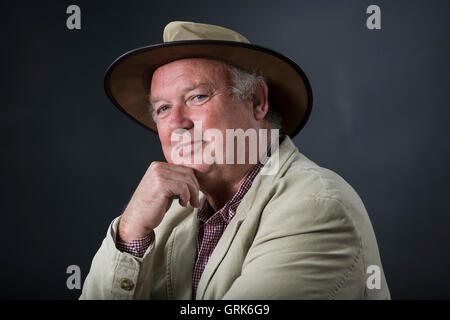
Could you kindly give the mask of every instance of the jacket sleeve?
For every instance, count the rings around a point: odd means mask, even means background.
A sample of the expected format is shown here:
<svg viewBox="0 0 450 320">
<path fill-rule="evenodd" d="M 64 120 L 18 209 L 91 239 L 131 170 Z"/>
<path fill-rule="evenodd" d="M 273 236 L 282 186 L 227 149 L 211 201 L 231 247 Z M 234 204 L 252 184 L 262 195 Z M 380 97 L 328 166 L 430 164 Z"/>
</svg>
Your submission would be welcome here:
<svg viewBox="0 0 450 320">
<path fill-rule="evenodd" d="M 142 258 L 136 257 L 128 253 L 119 251 L 115 245 L 117 227 L 119 218 L 116 218 L 111 224 L 101 246 L 95 255 L 93 259 L 89 273 L 86 278 L 83 286 L 82 293 L 79 299 L 150 299 L 150 292 L 152 281 L 152 266 L 154 241 L 148 248 Z"/>
<path fill-rule="evenodd" d="M 244 262 L 240 276 L 234 282 L 222 299 L 332 299 L 336 298 L 361 299 L 364 295 L 364 288 L 361 284 L 364 280 L 360 238 L 347 210 L 353 210 L 338 200 L 325 197 L 301 197 L 297 195 L 284 196 L 273 203 L 268 203 L 262 215 L 261 220 L 252 245 Z"/>
</svg>

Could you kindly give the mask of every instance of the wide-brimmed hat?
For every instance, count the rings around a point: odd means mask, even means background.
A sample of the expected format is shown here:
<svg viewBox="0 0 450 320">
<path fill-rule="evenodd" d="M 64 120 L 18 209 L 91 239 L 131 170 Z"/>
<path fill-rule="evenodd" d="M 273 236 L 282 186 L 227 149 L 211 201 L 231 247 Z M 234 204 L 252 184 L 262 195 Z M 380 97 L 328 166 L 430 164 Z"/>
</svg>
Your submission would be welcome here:
<svg viewBox="0 0 450 320">
<path fill-rule="evenodd" d="M 163 43 L 147 46 L 129 51 L 115 60 L 107 70 L 104 81 L 105 90 L 108 96 L 117 107 L 139 123 L 152 131 L 158 132 L 152 117 L 149 100 L 149 91 L 152 74 L 158 67 L 176 60 L 187 58 L 205 58 L 221 60 L 249 72 L 253 72 L 266 78 L 269 90 L 269 102 L 278 112 L 282 118 L 283 132 L 293 138 L 303 128 L 310 114 L 312 105 L 312 92 L 308 79 L 300 67 L 290 59 L 279 53 L 267 48 L 252 44 L 242 35 L 232 30 L 219 26 L 189 22 L 177 21 L 170 23 L 165 27 L 163 35 Z"/>
</svg>

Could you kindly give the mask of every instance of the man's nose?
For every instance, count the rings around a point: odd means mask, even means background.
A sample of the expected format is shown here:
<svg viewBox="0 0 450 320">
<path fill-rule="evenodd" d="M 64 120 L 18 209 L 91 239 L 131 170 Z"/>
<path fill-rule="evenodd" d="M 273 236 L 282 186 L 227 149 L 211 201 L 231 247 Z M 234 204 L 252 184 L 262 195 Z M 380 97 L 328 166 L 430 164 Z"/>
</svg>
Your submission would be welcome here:
<svg viewBox="0 0 450 320">
<path fill-rule="evenodd" d="M 173 131 L 177 129 L 184 129 L 188 130 L 192 128 L 194 124 L 184 106 L 182 105 L 176 105 L 175 107 L 174 105 L 170 116 L 169 126 L 172 131 Z"/>
</svg>

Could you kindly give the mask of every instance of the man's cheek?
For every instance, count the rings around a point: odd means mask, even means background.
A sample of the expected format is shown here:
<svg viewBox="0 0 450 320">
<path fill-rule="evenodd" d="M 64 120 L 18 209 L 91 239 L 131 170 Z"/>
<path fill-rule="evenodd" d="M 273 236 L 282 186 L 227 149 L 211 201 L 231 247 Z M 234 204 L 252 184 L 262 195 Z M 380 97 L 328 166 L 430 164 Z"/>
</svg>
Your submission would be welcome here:
<svg viewBox="0 0 450 320">
<path fill-rule="evenodd" d="M 166 160 L 169 163 L 173 163 L 172 158 L 172 149 L 170 145 L 162 145 L 163 152 Z"/>
</svg>

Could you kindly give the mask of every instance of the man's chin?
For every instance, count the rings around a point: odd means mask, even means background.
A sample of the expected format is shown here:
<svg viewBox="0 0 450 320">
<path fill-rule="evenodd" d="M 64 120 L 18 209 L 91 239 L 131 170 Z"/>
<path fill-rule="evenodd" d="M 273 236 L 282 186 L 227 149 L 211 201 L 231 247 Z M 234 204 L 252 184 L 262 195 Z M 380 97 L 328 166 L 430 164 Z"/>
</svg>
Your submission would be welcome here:
<svg viewBox="0 0 450 320">
<path fill-rule="evenodd" d="M 180 165 L 193 169 L 195 172 L 203 175 L 209 173 L 207 172 L 211 171 L 213 164 L 201 163 L 193 163 L 189 161 L 184 162 L 180 163 Z"/>
</svg>

